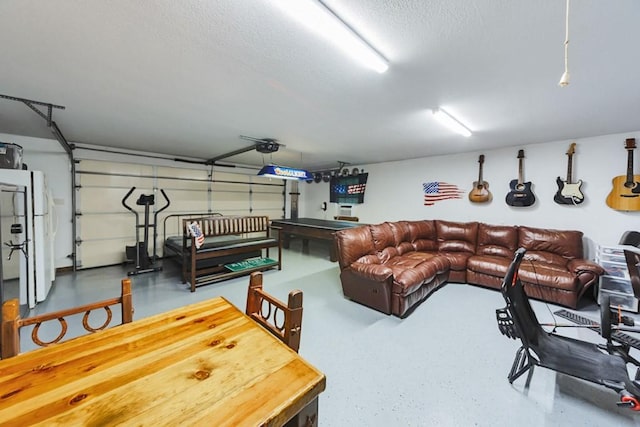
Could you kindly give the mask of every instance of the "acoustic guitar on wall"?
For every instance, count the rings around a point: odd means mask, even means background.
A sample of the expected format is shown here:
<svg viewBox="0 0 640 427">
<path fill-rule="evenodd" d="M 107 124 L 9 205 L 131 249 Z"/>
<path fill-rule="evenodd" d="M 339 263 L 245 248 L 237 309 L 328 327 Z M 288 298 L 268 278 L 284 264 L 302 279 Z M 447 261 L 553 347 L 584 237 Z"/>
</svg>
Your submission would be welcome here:
<svg viewBox="0 0 640 427">
<path fill-rule="evenodd" d="M 563 181 L 560 177 L 557 177 L 556 182 L 558 186 L 558 190 L 554 197 L 554 201 L 559 204 L 570 205 L 576 205 L 581 204 L 584 200 L 584 196 L 581 190 L 582 181 L 573 182 L 572 177 L 572 171 L 573 157 L 575 150 L 576 142 L 570 144 L 568 151 L 566 153 L 568 157 L 567 175 L 566 180 Z"/>
<path fill-rule="evenodd" d="M 640 175 L 633 175 L 633 156 L 636 145 L 635 138 L 628 138 L 625 142 L 625 147 L 628 156 L 627 165 L 627 170 L 626 175 L 616 176 L 612 181 L 613 187 L 606 200 L 606 204 L 612 209 L 624 211 L 636 211 L 640 210 Z"/>
<path fill-rule="evenodd" d="M 489 188 L 489 183 L 483 180 L 483 171 L 484 155 L 480 155 L 478 160 L 479 164 L 479 173 L 478 180 L 473 182 L 473 189 L 469 192 L 468 196 L 470 201 L 474 203 L 483 203 L 491 201 L 492 195 L 488 188 Z"/>
<path fill-rule="evenodd" d="M 532 186 L 531 182 L 524 182 L 523 171 L 524 150 L 520 149 L 518 152 L 519 166 L 518 179 L 511 180 L 510 185 L 511 191 L 506 196 L 506 203 L 511 206 L 516 207 L 524 207 L 533 205 L 536 199 L 531 187 Z"/>
</svg>

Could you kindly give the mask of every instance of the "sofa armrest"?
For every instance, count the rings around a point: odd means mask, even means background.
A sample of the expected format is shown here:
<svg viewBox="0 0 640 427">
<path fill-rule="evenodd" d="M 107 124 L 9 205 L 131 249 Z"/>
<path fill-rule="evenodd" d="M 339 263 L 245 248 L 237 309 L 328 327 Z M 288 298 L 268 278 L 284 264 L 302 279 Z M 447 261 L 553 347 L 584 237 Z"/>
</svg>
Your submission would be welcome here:
<svg viewBox="0 0 640 427">
<path fill-rule="evenodd" d="M 604 274 L 604 269 L 599 265 L 594 262 L 588 260 L 580 259 L 571 259 L 567 264 L 567 269 L 575 274 L 590 273 L 597 276 Z"/>
<path fill-rule="evenodd" d="M 356 273 L 368 279 L 376 281 L 384 281 L 392 276 L 393 272 L 388 266 L 377 264 L 370 264 L 358 262 L 354 262 L 349 267 Z"/>
</svg>

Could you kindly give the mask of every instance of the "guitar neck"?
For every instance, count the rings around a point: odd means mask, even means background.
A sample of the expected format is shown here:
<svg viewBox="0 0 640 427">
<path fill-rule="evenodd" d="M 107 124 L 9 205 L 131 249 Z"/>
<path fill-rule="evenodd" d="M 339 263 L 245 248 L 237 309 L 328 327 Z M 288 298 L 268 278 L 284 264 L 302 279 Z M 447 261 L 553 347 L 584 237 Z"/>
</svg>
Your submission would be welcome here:
<svg viewBox="0 0 640 427">
<path fill-rule="evenodd" d="M 570 154 L 568 154 L 568 160 L 567 173 L 567 177 L 566 182 L 568 183 L 572 183 L 572 155 Z"/>
<path fill-rule="evenodd" d="M 480 163 L 479 166 L 479 172 L 478 183 L 479 185 L 483 185 L 483 163 Z"/>
<path fill-rule="evenodd" d="M 631 185 L 632 185 L 634 181 L 633 164 L 633 149 L 628 149 L 628 156 L 627 169 L 626 180 L 626 184 Z"/>
<path fill-rule="evenodd" d="M 520 185 L 522 185 L 524 183 L 523 170 L 523 158 L 520 158 L 519 161 L 518 183 Z"/>
</svg>

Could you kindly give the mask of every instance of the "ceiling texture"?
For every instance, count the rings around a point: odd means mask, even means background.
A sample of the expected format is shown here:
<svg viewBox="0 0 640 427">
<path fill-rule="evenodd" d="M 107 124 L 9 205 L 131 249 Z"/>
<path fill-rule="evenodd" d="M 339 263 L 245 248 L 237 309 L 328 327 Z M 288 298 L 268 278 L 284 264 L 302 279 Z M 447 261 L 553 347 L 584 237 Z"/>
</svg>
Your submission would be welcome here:
<svg viewBox="0 0 640 427">
<path fill-rule="evenodd" d="M 146 151 L 180 158 L 209 159 L 253 145 L 240 135 L 275 139 L 285 146 L 271 155 L 252 151 L 227 158 L 226 162 L 256 165 L 272 163 L 316 170 L 344 162 L 355 165 L 496 148 L 640 130 L 640 0 L 572 0 L 569 21 L 569 86 L 562 88 L 557 85 L 564 70 L 565 0 L 324 0 L 325 4 L 374 46 L 390 62 L 387 72 L 380 74 L 365 68 L 274 6 L 272 0 L 54 0 L 4 0 L 0 2 L 0 94 L 66 106 L 65 110 L 53 109 L 53 118 L 69 142 Z M 0 99 L 0 133 L 53 138 L 47 123 L 22 103 Z M 474 131 L 468 139 L 453 133 L 434 120 L 429 111 L 442 106 Z"/>
</svg>

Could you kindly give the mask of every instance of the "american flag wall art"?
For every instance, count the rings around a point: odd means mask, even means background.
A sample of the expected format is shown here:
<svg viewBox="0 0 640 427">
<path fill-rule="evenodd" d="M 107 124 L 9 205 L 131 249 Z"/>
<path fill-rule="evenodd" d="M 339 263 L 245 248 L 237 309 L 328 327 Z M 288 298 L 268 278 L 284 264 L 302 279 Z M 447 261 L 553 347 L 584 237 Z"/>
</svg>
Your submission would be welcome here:
<svg viewBox="0 0 640 427">
<path fill-rule="evenodd" d="M 424 197 L 424 206 L 433 206 L 436 202 L 448 199 L 461 199 L 464 191 L 459 189 L 456 185 L 443 182 L 429 182 L 423 183 Z"/>
</svg>

